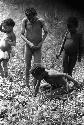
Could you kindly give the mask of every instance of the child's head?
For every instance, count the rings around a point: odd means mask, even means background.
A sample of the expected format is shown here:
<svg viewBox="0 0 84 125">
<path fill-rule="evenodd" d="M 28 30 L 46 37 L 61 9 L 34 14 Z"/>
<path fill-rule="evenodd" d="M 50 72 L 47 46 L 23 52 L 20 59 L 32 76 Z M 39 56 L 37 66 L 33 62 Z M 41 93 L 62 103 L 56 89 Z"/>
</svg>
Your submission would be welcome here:
<svg viewBox="0 0 84 125">
<path fill-rule="evenodd" d="M 35 9 L 36 8 L 31 7 L 33 8 L 28 8 L 25 10 L 25 14 L 29 20 L 30 22 L 36 15 L 37 17 L 37 13 Z"/>
<path fill-rule="evenodd" d="M 9 18 L 7 19 L 5 19 L 2 23 L 2 25 L 5 31 L 7 32 L 11 32 L 12 31 L 14 26 L 15 26 L 15 21 L 14 23 L 13 19 Z"/>
<path fill-rule="evenodd" d="M 69 31 L 73 31 L 77 29 L 76 28 L 78 27 L 78 19 L 75 17 L 69 17 L 67 20 L 67 27 Z"/>
<path fill-rule="evenodd" d="M 41 66 L 35 66 L 37 67 L 33 67 L 30 72 L 31 72 L 31 73 L 33 76 L 34 77 L 38 80 L 42 80 L 44 76 L 45 70 L 45 68 Z"/>
</svg>

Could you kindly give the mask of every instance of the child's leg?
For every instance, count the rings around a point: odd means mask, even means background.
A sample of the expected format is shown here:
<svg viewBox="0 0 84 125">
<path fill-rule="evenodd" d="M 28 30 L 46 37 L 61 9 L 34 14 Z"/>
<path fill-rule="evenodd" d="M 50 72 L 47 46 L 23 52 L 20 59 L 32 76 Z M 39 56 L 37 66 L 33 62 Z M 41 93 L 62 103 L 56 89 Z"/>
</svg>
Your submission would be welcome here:
<svg viewBox="0 0 84 125">
<path fill-rule="evenodd" d="M 34 53 L 34 66 L 38 64 L 41 64 L 41 49 L 37 49 L 39 50 L 35 50 Z M 34 80 L 34 89 L 37 83 L 37 79 L 35 77 Z"/>
<path fill-rule="evenodd" d="M 68 67 L 69 69 L 68 64 L 68 56 L 64 50 L 63 57 L 63 73 L 68 73 Z"/>
<path fill-rule="evenodd" d="M 37 83 L 37 79 L 35 77 L 33 80 L 34 90 L 35 88 L 35 87 Z"/>
<path fill-rule="evenodd" d="M 31 67 L 31 62 L 32 56 L 32 52 L 28 45 L 26 45 L 25 48 L 25 58 L 26 70 L 26 84 L 29 89 L 29 71 Z"/>
<path fill-rule="evenodd" d="M 8 65 L 7 67 L 8 63 L 8 59 L 4 59 L 3 61 L 3 65 L 5 78 L 9 77 L 8 76 Z"/>
<path fill-rule="evenodd" d="M 75 66 L 77 59 L 77 55 L 78 54 L 69 56 L 69 68 L 68 73 L 71 77 L 72 75 L 73 68 L 75 67 Z"/>
<path fill-rule="evenodd" d="M 2 68 L 1 63 L 4 61 L 0 60 L 0 69 L 1 77 L 4 78 L 4 74 L 3 67 Z"/>
<path fill-rule="evenodd" d="M 38 80 L 37 85 L 36 83 L 35 94 L 34 96 L 36 97 L 37 93 L 38 93 L 41 81 L 42 80 Z"/>
</svg>

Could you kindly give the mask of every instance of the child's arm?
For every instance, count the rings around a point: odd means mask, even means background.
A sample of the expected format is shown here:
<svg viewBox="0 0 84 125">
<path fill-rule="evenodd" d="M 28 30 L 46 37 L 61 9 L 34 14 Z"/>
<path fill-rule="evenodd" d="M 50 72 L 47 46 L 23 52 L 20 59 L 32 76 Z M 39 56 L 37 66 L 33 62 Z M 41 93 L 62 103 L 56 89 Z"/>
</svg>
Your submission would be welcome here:
<svg viewBox="0 0 84 125">
<path fill-rule="evenodd" d="M 21 31 L 21 35 L 24 35 L 25 33 L 25 25 L 26 19 L 24 19 L 22 20 Z"/>
<path fill-rule="evenodd" d="M 27 38 L 23 35 L 21 33 L 21 37 L 31 48 L 35 45 L 34 44 L 27 40 Z"/>
<path fill-rule="evenodd" d="M 7 42 L 12 46 L 10 47 L 15 46 L 16 46 L 16 38 L 15 33 L 10 40 Z"/>
</svg>

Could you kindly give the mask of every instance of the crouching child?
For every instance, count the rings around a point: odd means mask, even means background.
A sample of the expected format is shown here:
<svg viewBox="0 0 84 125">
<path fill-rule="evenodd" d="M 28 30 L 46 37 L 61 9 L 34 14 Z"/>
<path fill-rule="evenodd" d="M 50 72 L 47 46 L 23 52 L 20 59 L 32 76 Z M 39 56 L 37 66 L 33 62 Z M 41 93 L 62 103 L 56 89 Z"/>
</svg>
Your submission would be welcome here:
<svg viewBox="0 0 84 125">
<path fill-rule="evenodd" d="M 5 78 L 3 77 L 7 78 L 8 76 L 8 65 L 7 67 L 8 63 L 8 62 L 10 58 L 10 56 L 12 52 L 13 46 L 17 45 L 16 44 L 16 37 L 14 32 L 13 29 L 15 25 L 15 21 L 14 23 L 13 19 L 9 18 L 7 19 L 6 19 L 1 23 L 0 27 L 0 31 L 4 33 L 3 37 L 1 38 L 0 45 L 0 73 L 2 78 Z"/>
<path fill-rule="evenodd" d="M 75 86 L 78 90 L 80 88 L 80 84 L 69 75 L 65 74 L 67 73 L 62 73 L 55 71 L 57 70 L 52 69 L 48 70 L 41 66 L 37 66 L 33 68 L 32 67 L 31 71 L 30 71 L 34 78 L 35 77 L 38 81 L 37 85 L 36 83 L 35 91 L 35 95 L 33 96 L 36 96 L 39 90 L 39 88 L 41 81 L 41 80 L 45 79 L 44 80 L 51 85 L 52 89 L 60 88 L 60 87 L 64 86 L 65 88 L 63 89 L 66 89 L 67 84 L 67 80 L 71 81 L 75 84 L 72 86 Z"/>
</svg>

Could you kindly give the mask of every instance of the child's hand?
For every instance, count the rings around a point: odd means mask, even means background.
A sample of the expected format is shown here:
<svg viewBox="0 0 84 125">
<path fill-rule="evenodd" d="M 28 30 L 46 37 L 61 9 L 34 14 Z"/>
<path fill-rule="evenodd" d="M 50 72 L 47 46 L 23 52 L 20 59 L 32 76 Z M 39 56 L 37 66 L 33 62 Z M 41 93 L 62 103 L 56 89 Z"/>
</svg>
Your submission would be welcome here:
<svg viewBox="0 0 84 125">
<path fill-rule="evenodd" d="M 39 47 L 40 46 L 33 46 L 32 49 L 37 50 Z"/>
<path fill-rule="evenodd" d="M 31 42 L 29 46 L 32 48 L 34 47 L 34 44 L 32 43 Z"/>
</svg>

